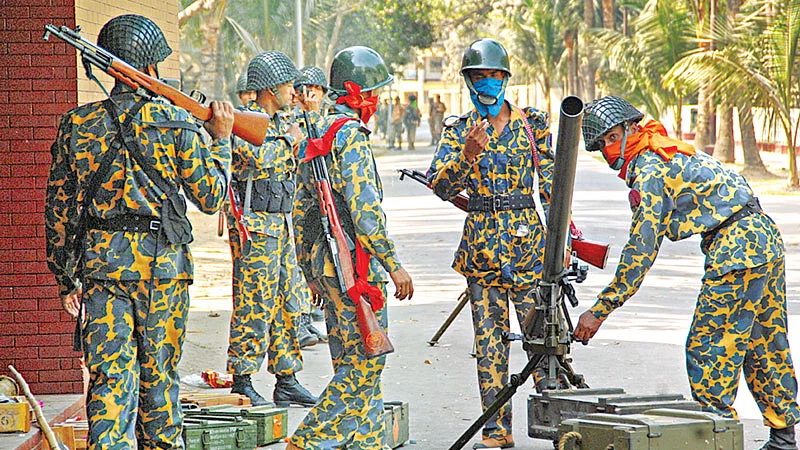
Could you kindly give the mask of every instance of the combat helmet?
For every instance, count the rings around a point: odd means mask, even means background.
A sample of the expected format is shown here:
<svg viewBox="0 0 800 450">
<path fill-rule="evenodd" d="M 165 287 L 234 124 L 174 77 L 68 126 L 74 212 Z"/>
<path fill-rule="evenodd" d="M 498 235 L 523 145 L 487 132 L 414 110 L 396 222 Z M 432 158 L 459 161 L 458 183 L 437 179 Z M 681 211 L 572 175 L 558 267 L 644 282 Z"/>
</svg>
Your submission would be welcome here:
<svg viewBox="0 0 800 450">
<path fill-rule="evenodd" d="M 136 68 L 144 68 L 164 61 L 172 52 L 161 29 L 149 18 L 134 14 L 128 14 L 113 18 L 102 27 L 99 33 L 97 43 L 98 45 Z"/>
<path fill-rule="evenodd" d="M 235 90 L 236 94 L 239 94 L 248 91 L 247 86 L 247 71 L 245 71 L 238 77 Z"/>
<path fill-rule="evenodd" d="M 490 69 L 501 70 L 507 73 L 510 78 L 511 75 L 509 57 L 507 52 L 503 45 L 494 39 L 484 38 L 475 41 L 466 49 L 462 58 L 462 63 L 460 73 L 466 77 L 466 72 L 470 70 L 485 69 Z"/>
<path fill-rule="evenodd" d="M 320 68 L 313 66 L 307 66 L 300 69 L 300 76 L 295 80 L 294 87 L 297 88 L 303 86 L 318 86 L 322 88 L 324 92 L 328 92 L 328 84 L 324 72 Z"/>
<path fill-rule="evenodd" d="M 247 72 L 247 81 L 246 90 L 251 91 L 257 91 L 273 89 L 281 85 L 292 82 L 301 75 L 290 58 L 284 53 L 277 51 L 269 51 L 260 54 L 253 58 L 248 65 Z"/>
<path fill-rule="evenodd" d="M 601 150 L 603 146 L 602 137 L 616 126 L 623 124 L 625 128 L 628 124 L 639 122 L 645 115 L 624 99 L 614 96 L 607 96 L 587 103 L 585 107 L 582 124 L 582 131 L 585 144 L 587 151 L 597 151 Z"/>
<path fill-rule="evenodd" d="M 358 85 L 365 92 L 380 88 L 392 82 L 394 78 L 388 71 L 387 67 L 381 55 L 369 47 L 357 46 L 352 46 L 339 51 L 334 57 L 330 71 L 330 89 L 337 95 L 346 95 L 345 82 L 350 81 Z"/>
</svg>

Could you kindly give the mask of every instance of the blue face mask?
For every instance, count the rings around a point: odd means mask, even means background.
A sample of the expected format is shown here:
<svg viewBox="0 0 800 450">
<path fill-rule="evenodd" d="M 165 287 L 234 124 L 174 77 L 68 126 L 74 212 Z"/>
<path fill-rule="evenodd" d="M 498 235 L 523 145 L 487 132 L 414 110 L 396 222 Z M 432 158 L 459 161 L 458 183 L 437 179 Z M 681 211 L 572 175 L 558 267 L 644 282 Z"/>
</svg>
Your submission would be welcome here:
<svg viewBox="0 0 800 450">
<path fill-rule="evenodd" d="M 504 80 L 487 77 L 473 83 L 474 91 L 470 90 L 470 94 L 472 102 L 482 117 L 488 116 L 495 117 L 499 114 L 504 102 L 505 86 Z M 480 94 L 498 99 L 493 105 L 487 105 L 481 102 L 477 96 Z"/>
</svg>

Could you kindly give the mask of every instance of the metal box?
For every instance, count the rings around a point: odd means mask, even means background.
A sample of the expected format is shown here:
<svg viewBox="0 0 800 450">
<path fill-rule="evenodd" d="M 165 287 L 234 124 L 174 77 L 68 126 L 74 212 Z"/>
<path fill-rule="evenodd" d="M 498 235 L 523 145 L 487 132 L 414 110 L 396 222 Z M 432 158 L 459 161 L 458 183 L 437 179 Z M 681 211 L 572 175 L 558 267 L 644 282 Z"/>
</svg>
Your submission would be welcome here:
<svg viewBox="0 0 800 450">
<path fill-rule="evenodd" d="M 263 446 L 268 445 L 279 441 L 287 436 L 288 426 L 288 412 L 286 408 L 277 408 L 268 405 L 262 406 L 244 408 L 236 406 L 223 406 L 218 406 L 189 410 L 186 411 L 186 416 L 194 418 L 205 418 L 209 419 L 238 417 L 255 423 L 257 430 L 257 446 Z"/>
<path fill-rule="evenodd" d="M 26 433 L 30 431 L 31 425 L 31 408 L 25 397 L 21 396 L 13 397 L 13 401 L 0 404 L 0 432 L 22 432 Z"/>
<path fill-rule="evenodd" d="M 650 409 L 663 408 L 699 411 L 700 407 L 696 402 L 686 399 L 679 394 L 635 395 L 625 393 L 623 389 L 617 388 L 587 389 L 545 391 L 541 394 L 530 394 L 528 402 L 528 433 L 530 437 L 541 439 L 556 440 L 559 434 L 558 430 L 559 424 L 565 420 L 579 418 L 591 413 L 606 413 L 618 415 L 640 413 Z"/>
<path fill-rule="evenodd" d="M 384 402 L 385 439 L 385 445 L 393 449 L 400 447 L 409 441 L 409 404 L 406 402 Z"/>
<path fill-rule="evenodd" d="M 257 432 L 255 423 L 237 417 L 208 419 L 189 416 L 184 419 L 182 432 L 186 450 L 254 450 L 257 445 Z"/>
<path fill-rule="evenodd" d="M 576 433 L 580 434 L 581 444 L 576 448 L 567 434 L 563 438 L 565 450 L 605 450 L 611 448 L 617 450 L 743 450 L 743 425 L 735 419 L 723 418 L 710 413 L 703 412 L 665 409 L 654 409 L 641 414 L 621 415 L 599 413 L 564 421 L 559 428 L 561 433 Z"/>
</svg>

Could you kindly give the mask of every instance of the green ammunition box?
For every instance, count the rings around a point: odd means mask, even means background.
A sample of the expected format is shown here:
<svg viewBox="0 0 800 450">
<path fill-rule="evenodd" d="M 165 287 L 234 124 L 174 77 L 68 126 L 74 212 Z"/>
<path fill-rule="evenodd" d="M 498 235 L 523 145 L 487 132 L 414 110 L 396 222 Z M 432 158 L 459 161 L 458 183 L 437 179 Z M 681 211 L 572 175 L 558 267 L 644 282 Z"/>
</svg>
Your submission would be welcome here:
<svg viewBox="0 0 800 450">
<path fill-rule="evenodd" d="M 385 445 L 393 449 L 403 446 L 409 441 L 409 404 L 406 402 L 388 402 L 384 401 L 384 408 L 385 432 Z"/>
<path fill-rule="evenodd" d="M 236 417 L 209 419 L 189 416 L 184 418 L 183 435 L 186 450 L 254 450 L 256 446 L 257 434 L 256 425 L 252 422 Z"/>
<path fill-rule="evenodd" d="M 214 419 L 219 418 L 228 419 L 238 417 L 255 423 L 257 431 L 257 446 L 263 446 L 268 445 L 279 441 L 287 436 L 288 426 L 288 412 L 286 408 L 277 408 L 268 405 L 255 407 L 225 406 L 220 405 L 186 412 L 187 417 Z"/>
<path fill-rule="evenodd" d="M 602 388 L 600 389 L 582 389 L 545 391 L 540 394 L 530 394 L 528 402 L 528 435 L 533 438 L 542 439 L 556 440 L 559 434 L 559 424 L 565 420 L 579 418 L 591 413 L 604 413 L 621 415 L 639 413 L 653 409 L 661 408 L 700 411 L 699 403 L 686 399 L 680 394 L 668 394 L 642 395 L 626 394 L 622 388 Z"/>
<path fill-rule="evenodd" d="M 694 411 L 663 409 L 654 409 L 641 414 L 619 415 L 601 413 L 587 415 L 581 418 L 566 420 L 559 426 L 565 450 L 605 450 L 609 448 L 616 450 L 743 450 L 743 425 L 735 419 L 723 418 L 710 413 Z M 574 436 L 565 433 L 576 433 L 580 435 L 581 442 L 580 446 L 574 446 Z"/>
</svg>

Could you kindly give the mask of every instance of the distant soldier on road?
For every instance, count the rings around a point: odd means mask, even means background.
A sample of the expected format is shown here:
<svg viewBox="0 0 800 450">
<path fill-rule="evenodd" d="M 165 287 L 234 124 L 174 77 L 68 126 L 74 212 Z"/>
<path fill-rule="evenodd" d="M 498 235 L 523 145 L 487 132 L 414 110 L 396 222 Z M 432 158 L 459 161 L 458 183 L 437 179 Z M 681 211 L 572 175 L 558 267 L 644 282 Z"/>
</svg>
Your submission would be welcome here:
<svg viewBox="0 0 800 450">
<path fill-rule="evenodd" d="M 609 165 L 630 188 L 629 199 L 633 214 L 629 240 L 623 248 L 614 279 L 598 296 L 596 303 L 581 315 L 574 334 L 577 339 L 587 341 L 594 336 L 608 315 L 636 293 L 655 260 L 664 237 L 676 242 L 697 234 L 702 236 L 701 249 L 705 255 L 705 272 L 686 346 L 686 363 L 692 395 L 705 410 L 726 417 L 737 417 L 733 406 L 741 370 L 770 430 L 770 438 L 763 450 L 796 450 L 794 427 L 800 415 L 796 399 L 797 384 L 787 337 L 784 248 L 780 233 L 771 218 L 764 213 L 745 179 L 687 143 L 668 137 L 665 128 L 656 120 L 640 125 L 644 115 L 622 98 L 608 96 L 586 104 L 583 122 L 583 134 L 587 151 L 601 151 Z"/>
<path fill-rule="evenodd" d="M 117 81 L 108 100 L 77 107 L 63 116 L 53 148 L 47 193 L 46 224 L 48 266 L 56 277 L 64 309 L 73 316 L 81 316 L 84 328 L 80 338 L 90 379 L 86 402 L 89 450 L 183 448 L 178 366 L 180 360 L 189 308 L 188 286 L 193 280 L 193 266 L 188 244 L 193 239 L 180 189 L 201 211 L 210 214 L 219 209 L 225 197 L 231 160 L 229 139 L 233 123 L 233 107 L 230 103 L 211 102 L 212 118 L 204 124 L 213 141 L 207 143 L 189 113 L 162 100 L 143 96 Z M 165 60 L 172 52 L 160 28 L 150 19 L 137 15 L 123 15 L 113 18 L 100 29 L 98 45 L 145 73 L 158 78 L 157 64 Z"/>
</svg>

